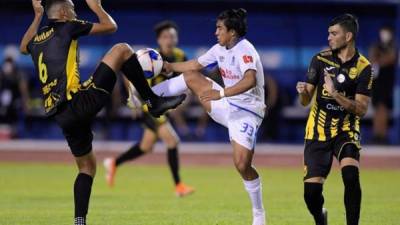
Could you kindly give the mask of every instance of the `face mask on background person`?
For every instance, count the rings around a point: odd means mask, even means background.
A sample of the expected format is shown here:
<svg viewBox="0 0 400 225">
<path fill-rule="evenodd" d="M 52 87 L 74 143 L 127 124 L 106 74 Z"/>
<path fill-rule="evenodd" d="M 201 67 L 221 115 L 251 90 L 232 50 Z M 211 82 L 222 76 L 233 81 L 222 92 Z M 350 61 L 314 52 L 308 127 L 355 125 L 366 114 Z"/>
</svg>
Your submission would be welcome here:
<svg viewBox="0 0 400 225">
<path fill-rule="evenodd" d="M 5 75 L 9 75 L 13 72 L 14 66 L 11 62 L 5 62 L 4 64 L 3 62 L 2 69 L 2 70 Z"/>
<path fill-rule="evenodd" d="M 393 37 L 391 32 L 387 30 L 381 30 L 379 34 L 381 42 L 384 44 L 389 44 L 387 43 L 391 42 Z"/>
</svg>

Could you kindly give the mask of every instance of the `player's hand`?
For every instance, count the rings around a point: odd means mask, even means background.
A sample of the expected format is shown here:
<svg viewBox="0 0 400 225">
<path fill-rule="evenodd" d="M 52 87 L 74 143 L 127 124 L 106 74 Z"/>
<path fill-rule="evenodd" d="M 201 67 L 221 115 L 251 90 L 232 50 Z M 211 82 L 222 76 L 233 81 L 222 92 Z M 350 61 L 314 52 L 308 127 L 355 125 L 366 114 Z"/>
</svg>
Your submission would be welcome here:
<svg viewBox="0 0 400 225">
<path fill-rule="evenodd" d="M 164 61 L 163 64 L 162 73 L 166 75 L 169 75 L 173 73 L 172 69 L 171 64 L 166 61 Z"/>
<path fill-rule="evenodd" d="M 205 102 L 214 100 L 218 100 L 221 99 L 220 92 L 217 90 L 211 89 L 213 90 L 210 90 L 206 91 L 201 94 L 200 95 L 199 97 L 201 101 Z"/>
<path fill-rule="evenodd" d="M 300 94 L 306 94 L 307 92 L 307 88 L 306 90 L 307 83 L 305 82 L 297 82 L 296 87 L 297 92 Z"/>
<path fill-rule="evenodd" d="M 41 0 L 32 0 L 32 4 L 35 14 L 35 15 L 40 16 L 42 16 L 44 12 L 44 9 L 41 3 Z"/>
<path fill-rule="evenodd" d="M 335 89 L 333 81 L 329 73 L 325 72 L 324 75 L 324 79 L 325 83 L 324 86 L 328 93 L 331 95 L 337 90 Z"/>
<path fill-rule="evenodd" d="M 101 0 L 86 0 L 86 2 L 89 7 L 94 6 L 101 6 Z"/>
<path fill-rule="evenodd" d="M 96 13 L 102 10 L 101 0 L 86 0 L 86 2 L 90 9 Z"/>
</svg>

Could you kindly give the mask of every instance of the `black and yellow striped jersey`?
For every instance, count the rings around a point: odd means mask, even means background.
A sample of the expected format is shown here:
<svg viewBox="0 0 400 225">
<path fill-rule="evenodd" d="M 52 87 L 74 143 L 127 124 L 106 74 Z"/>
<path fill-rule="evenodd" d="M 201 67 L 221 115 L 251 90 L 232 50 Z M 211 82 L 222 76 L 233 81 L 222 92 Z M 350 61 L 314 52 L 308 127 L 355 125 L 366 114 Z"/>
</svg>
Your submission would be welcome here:
<svg viewBox="0 0 400 225">
<path fill-rule="evenodd" d="M 78 37 L 89 34 L 93 24 L 84 21 L 76 20 L 61 22 L 50 20 L 49 24 L 41 28 L 33 39 L 28 43 L 28 49 L 38 73 L 44 99 L 44 104 L 46 115 L 50 116 L 56 112 L 57 106 L 64 102 L 72 99 L 72 94 L 77 92 L 80 87 L 79 60 Z"/>
<path fill-rule="evenodd" d="M 368 60 L 361 54 L 357 51 L 352 59 L 344 63 L 338 58 L 336 52 L 330 50 L 321 52 L 314 56 L 308 69 L 306 82 L 315 86 L 315 91 L 312 104 L 307 123 L 305 133 L 305 140 L 312 140 L 325 141 L 334 137 L 341 132 L 349 132 L 349 135 L 358 135 L 354 137 L 358 139 L 360 132 L 360 117 L 352 113 L 348 112 L 330 96 L 324 86 L 324 73 L 328 73 L 332 77 L 336 90 L 345 96 L 350 99 L 354 99 L 356 94 L 360 94 L 369 96 L 372 88 L 372 75 L 371 66 Z"/>
<path fill-rule="evenodd" d="M 168 55 L 163 55 L 159 49 L 156 50 L 159 51 L 164 61 L 170 62 L 171 63 L 178 62 L 182 62 L 187 60 L 186 56 L 183 50 L 182 50 L 178 48 L 174 48 L 172 54 L 173 55 L 167 56 Z M 172 76 L 168 76 L 161 74 L 151 79 L 148 79 L 148 82 L 150 86 L 153 86 L 164 81 L 165 80 L 173 77 L 179 75 L 178 73 L 174 73 Z"/>
</svg>

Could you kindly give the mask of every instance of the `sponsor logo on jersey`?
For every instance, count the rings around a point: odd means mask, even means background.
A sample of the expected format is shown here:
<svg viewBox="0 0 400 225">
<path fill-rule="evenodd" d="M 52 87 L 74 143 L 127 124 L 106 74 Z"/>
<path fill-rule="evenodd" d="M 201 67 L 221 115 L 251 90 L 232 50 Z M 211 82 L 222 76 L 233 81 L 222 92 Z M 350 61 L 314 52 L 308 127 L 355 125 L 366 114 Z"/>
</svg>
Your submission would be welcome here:
<svg viewBox="0 0 400 225">
<path fill-rule="evenodd" d="M 220 72 L 222 77 L 228 79 L 240 79 L 240 76 L 233 74 L 233 72 L 227 69 L 220 68 Z"/>
<path fill-rule="evenodd" d="M 333 111 L 342 111 L 342 112 L 344 111 L 344 107 L 339 105 L 336 105 L 329 103 L 326 105 L 326 109 Z"/>
<path fill-rule="evenodd" d="M 327 99 L 333 99 L 333 98 L 329 93 L 325 87 L 325 85 L 324 85 L 321 93 L 321 97 Z M 342 92 L 338 92 L 344 96 L 346 96 L 346 92 L 344 91 Z"/>
<path fill-rule="evenodd" d="M 41 42 L 46 40 L 54 33 L 54 29 L 52 27 L 51 29 L 35 36 L 34 41 L 35 42 Z"/>
</svg>

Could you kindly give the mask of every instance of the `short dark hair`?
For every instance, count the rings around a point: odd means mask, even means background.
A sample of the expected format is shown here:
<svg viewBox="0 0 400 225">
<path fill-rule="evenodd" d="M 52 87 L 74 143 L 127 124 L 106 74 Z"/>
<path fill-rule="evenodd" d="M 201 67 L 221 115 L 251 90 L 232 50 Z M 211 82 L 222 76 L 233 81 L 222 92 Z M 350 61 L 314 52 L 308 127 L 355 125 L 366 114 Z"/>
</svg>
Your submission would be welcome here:
<svg viewBox="0 0 400 225">
<path fill-rule="evenodd" d="M 355 40 L 358 34 L 359 28 L 358 18 L 355 16 L 351 14 L 344 14 L 334 18 L 330 23 L 329 26 L 339 25 L 344 28 L 347 32 L 351 32 L 353 35 L 353 40 Z"/>
<path fill-rule="evenodd" d="M 166 20 L 164 21 L 162 21 L 155 25 L 154 30 L 156 34 L 157 39 L 158 38 L 164 30 L 172 28 L 178 31 L 178 27 L 176 23 L 172 21 Z"/>
<path fill-rule="evenodd" d="M 247 12 L 244 8 L 241 8 L 237 9 L 232 9 L 226 10 L 219 14 L 217 18 L 217 20 L 221 20 L 227 28 L 229 30 L 235 30 L 239 36 L 240 37 L 244 37 L 247 33 Z"/>
<path fill-rule="evenodd" d="M 382 28 L 381 26 L 379 30 L 386 30 L 392 33 L 394 33 L 394 30 L 393 26 L 387 25 L 388 24 L 382 26 Z"/>
<path fill-rule="evenodd" d="M 52 5 L 59 3 L 64 3 L 67 1 L 65 0 L 46 0 L 44 3 L 44 8 L 46 13 L 47 13 L 49 9 L 50 9 Z"/>
</svg>

